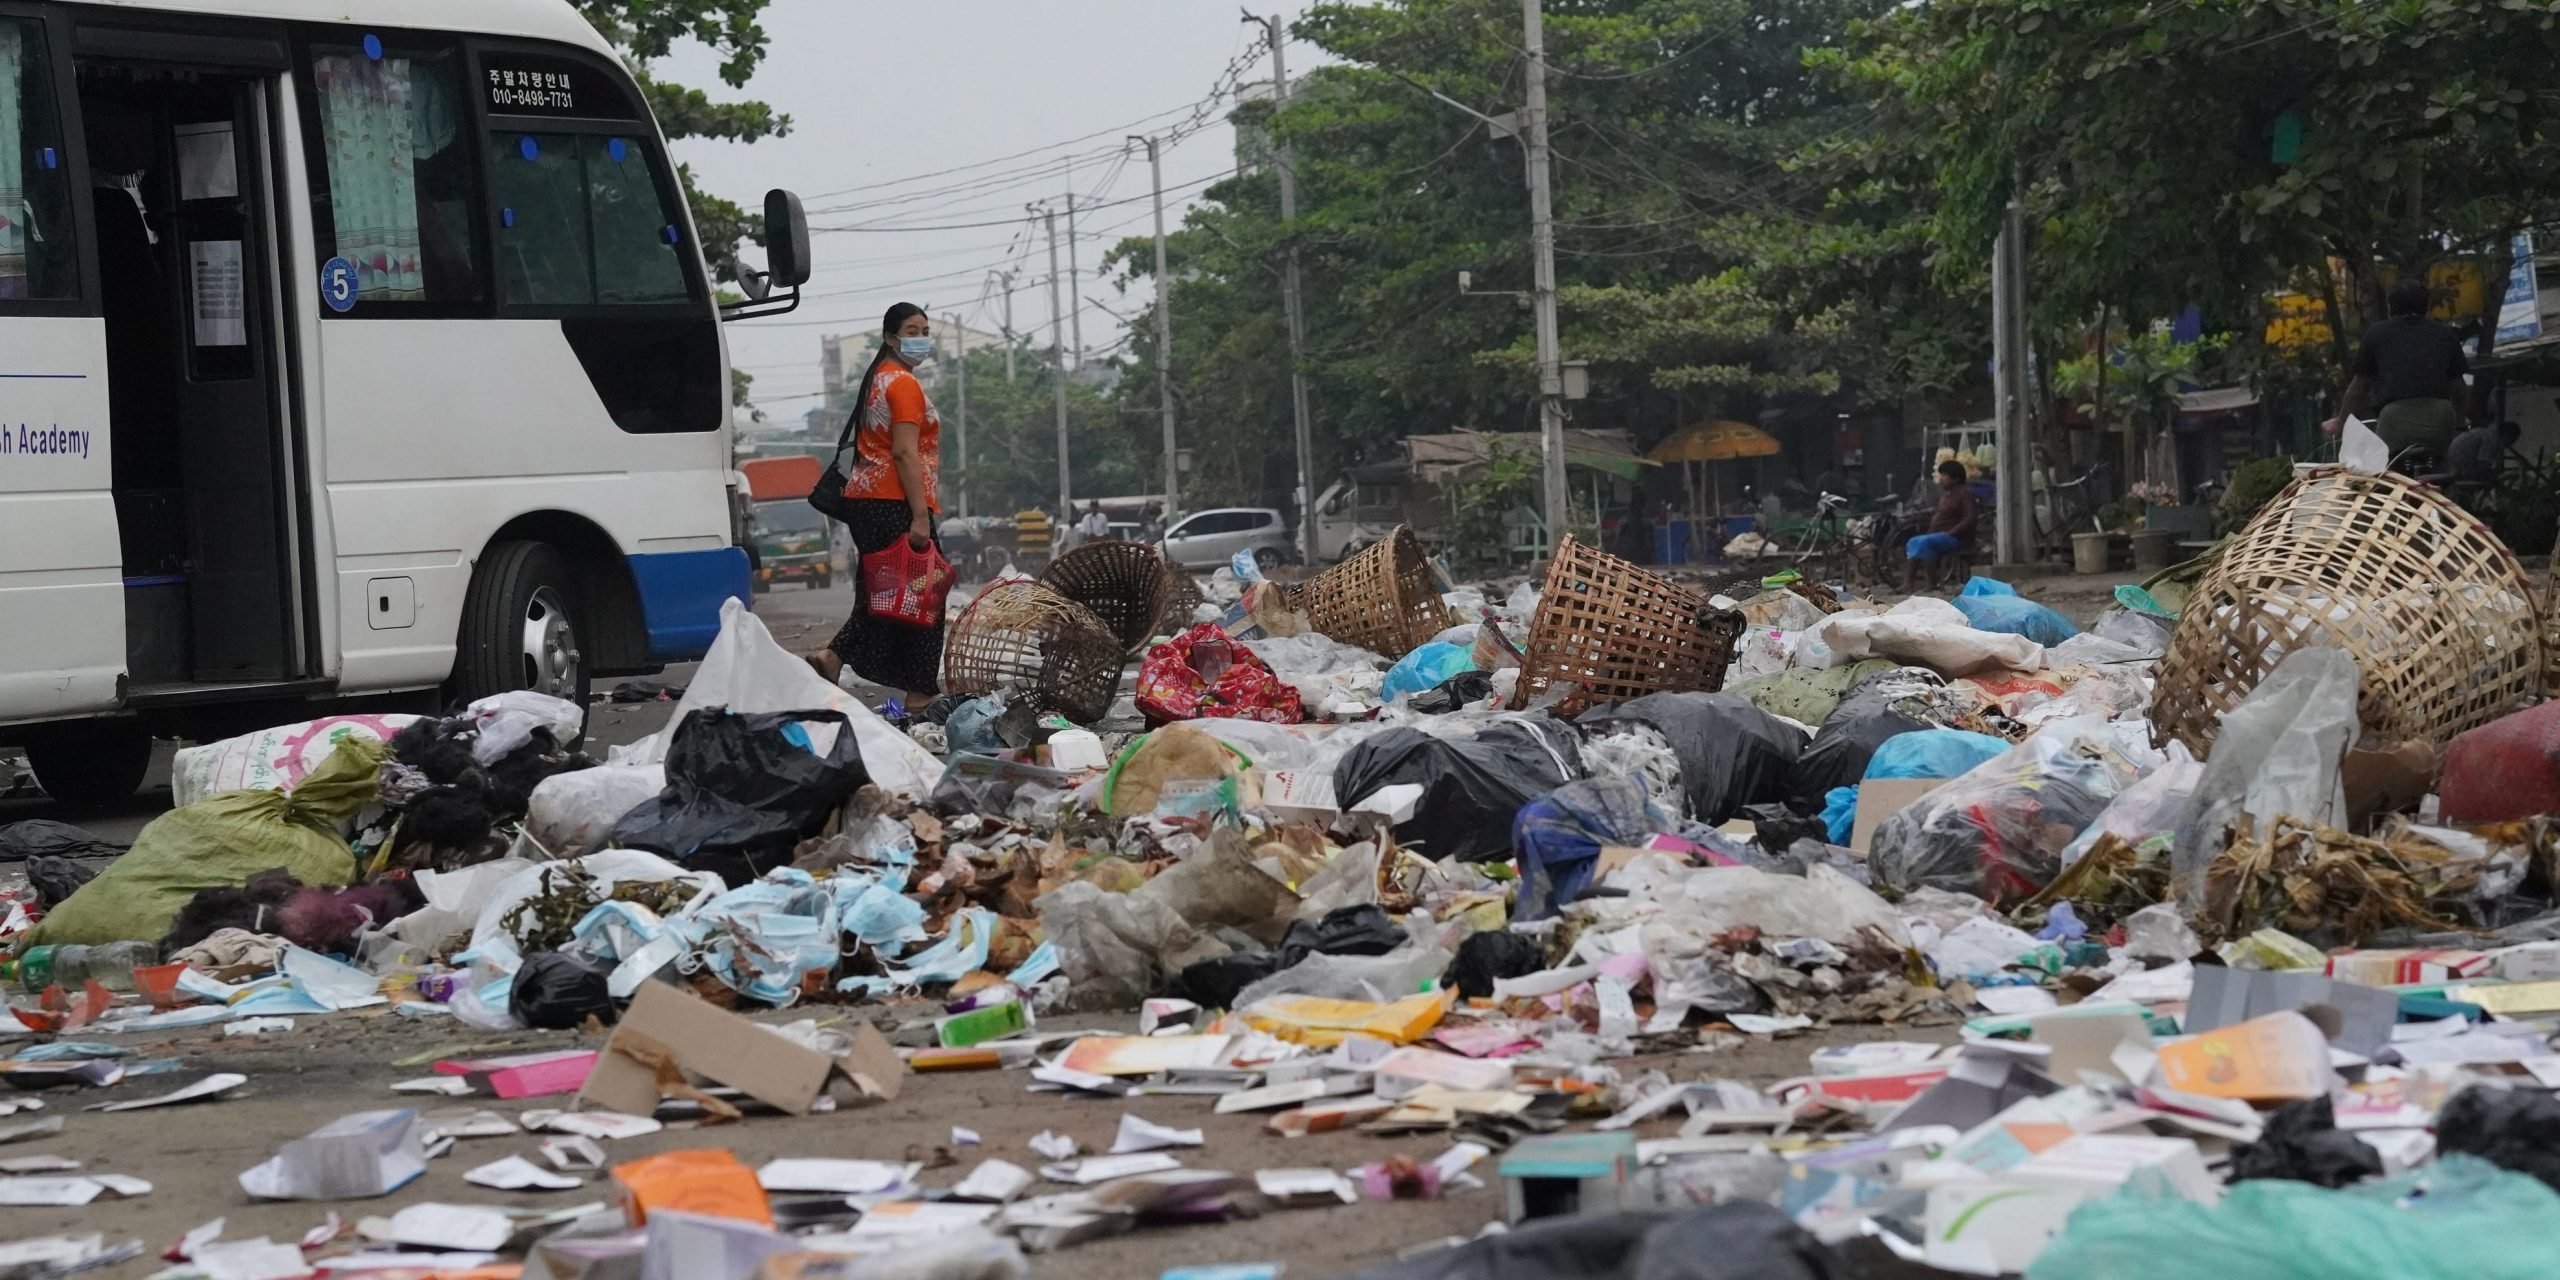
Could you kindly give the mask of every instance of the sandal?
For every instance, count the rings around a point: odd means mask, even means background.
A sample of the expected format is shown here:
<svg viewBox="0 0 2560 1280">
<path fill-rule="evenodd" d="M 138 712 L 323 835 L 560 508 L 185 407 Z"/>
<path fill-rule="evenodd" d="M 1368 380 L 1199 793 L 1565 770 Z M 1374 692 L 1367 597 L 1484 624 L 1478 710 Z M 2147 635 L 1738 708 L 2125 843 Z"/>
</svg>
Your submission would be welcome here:
<svg viewBox="0 0 2560 1280">
<path fill-rule="evenodd" d="M 844 664 L 841 658 L 830 649 L 822 649 L 802 656 L 814 672 L 831 685 L 838 685 Z"/>
</svg>

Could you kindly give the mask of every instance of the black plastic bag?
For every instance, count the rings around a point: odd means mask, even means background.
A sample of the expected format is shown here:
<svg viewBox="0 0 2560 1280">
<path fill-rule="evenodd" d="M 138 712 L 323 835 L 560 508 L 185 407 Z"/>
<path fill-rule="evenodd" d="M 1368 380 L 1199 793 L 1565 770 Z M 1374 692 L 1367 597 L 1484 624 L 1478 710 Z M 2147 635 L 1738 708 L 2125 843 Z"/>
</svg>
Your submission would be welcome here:
<svg viewBox="0 0 2560 1280">
<path fill-rule="evenodd" d="M 1238 993 L 1253 983 L 1294 966 L 1312 955 L 1383 956 L 1409 941 L 1409 934 L 1380 907 L 1364 904 L 1333 909 L 1316 922 L 1292 921 L 1278 949 L 1267 952 L 1245 952 L 1199 961 L 1185 967 L 1171 982 L 1172 994 L 1210 1009 L 1232 1009 Z"/>
<path fill-rule="evenodd" d="M 1348 806 L 1386 786 L 1411 782 L 1424 788 L 1413 819 L 1394 828 L 1398 841 L 1439 860 L 1488 861 L 1510 857 L 1513 819 L 1525 804 L 1583 775 L 1577 736 L 1568 726 L 1547 719 L 1525 719 L 1494 724 L 1470 739 L 1442 740 L 1412 729 L 1392 729 L 1356 745 L 1338 762 L 1334 775 L 1336 795 Z"/>
<path fill-rule="evenodd" d="M 2334 1190 L 2385 1173 L 2379 1152 L 2352 1133 L 2336 1128 L 2332 1098 L 2324 1096 L 2291 1103 L 2272 1113 L 2258 1142 L 2239 1146 L 2233 1150 L 2231 1181 L 2274 1179 L 2305 1182 Z"/>
<path fill-rule="evenodd" d="M 2542 1090 L 2474 1085 L 2449 1099 L 2435 1119 L 2437 1154 L 2463 1153 L 2478 1156 L 2506 1169 L 2533 1177 L 2560 1190 L 2560 1099 Z"/>
<path fill-rule="evenodd" d="M 1442 987 L 1456 990 L 1464 999 L 1491 998 L 1496 980 L 1522 977 L 1542 971 L 1546 967 L 1544 949 L 1531 938 L 1505 931 L 1478 932 L 1464 939 L 1442 979 Z"/>
<path fill-rule="evenodd" d="M 52 820 L 32 819 L 0 826 L 0 861 L 24 861 L 39 857 L 80 858 L 117 856 L 127 851 L 128 846 L 105 840 L 82 828 Z"/>
<path fill-rule="evenodd" d="M 1702 1209 L 1567 1216 L 1525 1223 L 1507 1232 L 1356 1274 L 1351 1280 L 1849 1280 L 1869 1273 L 1852 1266 L 1770 1204 L 1739 1200 Z"/>
<path fill-rule="evenodd" d="M 1168 988 L 1173 996 L 1191 1001 L 1204 1009 L 1232 1009 L 1239 993 L 1247 987 L 1288 967 L 1276 951 L 1235 954 L 1194 962 L 1174 976 Z"/>
<path fill-rule="evenodd" d="M 1820 812 L 1833 788 L 1859 785 L 1874 751 L 1885 741 L 1901 734 L 1938 726 L 1893 709 L 1888 698 L 1874 694 L 1855 694 L 1844 700 L 1824 722 L 1794 764 L 1786 790 L 1786 801 L 1799 811 Z"/>
<path fill-rule="evenodd" d="M 841 712 L 815 711 L 738 715 L 721 708 L 689 712 L 677 729 L 666 760 L 667 790 L 631 810 L 616 822 L 605 846 L 661 853 L 690 869 L 714 871 L 733 887 L 749 882 L 771 868 L 789 865 L 797 842 L 816 834 L 827 816 L 868 780 L 851 727 Z M 836 726 L 832 748 L 823 754 L 811 750 L 808 728 Z"/>
<path fill-rule="evenodd" d="M 64 857 L 40 856 L 27 860 L 26 875 L 41 908 L 50 910 L 65 901 L 98 874 L 97 869 L 85 866 Z"/>
<path fill-rule="evenodd" d="M 527 1027 L 549 1030 L 573 1029 L 584 1025 L 591 1016 L 608 1025 L 618 1020 L 618 1006 L 608 990 L 609 968 L 585 957 L 561 952 L 541 952 L 524 959 L 514 977 L 509 997 L 509 1014 Z"/>
<path fill-rule="evenodd" d="M 1485 700 L 1493 695 L 1492 673 L 1471 669 L 1451 677 L 1434 688 L 1414 694 L 1408 704 L 1413 711 L 1425 714 L 1444 714 Z"/>
<path fill-rule="evenodd" d="M 1733 693 L 1654 693 L 1615 706 L 1592 709 L 1577 722 L 1587 730 L 1619 722 L 1645 723 L 1662 733 L 1680 760 L 1682 782 L 1692 817 L 1710 826 L 1723 823 L 1749 806 L 1782 799 L 1787 795 L 1789 778 L 1805 748 L 1804 735 Z"/>
</svg>

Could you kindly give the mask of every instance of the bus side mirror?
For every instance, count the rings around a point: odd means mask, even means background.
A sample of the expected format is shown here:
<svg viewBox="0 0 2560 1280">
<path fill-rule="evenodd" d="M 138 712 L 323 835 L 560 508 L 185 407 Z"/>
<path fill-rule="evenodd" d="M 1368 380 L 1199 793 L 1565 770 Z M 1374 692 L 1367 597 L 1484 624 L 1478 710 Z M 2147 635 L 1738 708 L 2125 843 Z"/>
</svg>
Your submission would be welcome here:
<svg viewBox="0 0 2560 1280">
<path fill-rule="evenodd" d="M 800 289 L 812 275 L 809 229 L 799 197 L 786 189 L 769 190 L 764 205 L 764 217 L 767 264 L 765 271 L 740 270 L 739 285 L 747 300 L 722 305 L 721 318 L 724 322 L 786 314 L 797 309 L 801 298 Z"/>
<path fill-rule="evenodd" d="M 810 232 L 800 198 L 788 189 L 773 189 L 765 196 L 764 215 L 768 255 L 768 271 L 774 286 L 795 289 L 807 283 L 812 273 Z"/>
</svg>

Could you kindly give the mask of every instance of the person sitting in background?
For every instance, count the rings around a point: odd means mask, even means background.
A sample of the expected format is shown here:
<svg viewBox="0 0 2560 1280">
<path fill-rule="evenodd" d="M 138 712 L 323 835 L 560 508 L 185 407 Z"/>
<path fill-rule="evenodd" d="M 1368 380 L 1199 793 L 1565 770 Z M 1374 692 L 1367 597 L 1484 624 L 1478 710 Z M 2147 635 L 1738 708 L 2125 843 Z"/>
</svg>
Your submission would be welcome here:
<svg viewBox="0 0 2560 1280">
<path fill-rule="evenodd" d="M 1935 476 L 1941 494 L 1927 531 L 1912 536 L 1906 547 L 1905 593 L 1916 591 L 1918 572 L 1923 561 L 1932 562 L 1934 572 L 1942 574 L 1957 558 L 1971 554 L 1979 519 L 1979 506 L 1969 489 L 1967 470 L 1962 462 L 1951 459 L 1940 462 Z"/>
<path fill-rule="evenodd" d="M 2366 333 L 2350 368 L 2351 378 L 2341 397 L 2341 414 L 2324 426 L 2335 436 L 2345 420 L 2372 414 L 2372 424 L 2388 448 L 2394 470 L 2417 475 L 2445 460 L 2452 440 L 2467 419 L 2468 363 L 2459 331 L 2429 317 L 2430 295 L 2426 280 L 2414 276 L 2398 281 L 2387 295 L 2389 318 Z"/>
</svg>

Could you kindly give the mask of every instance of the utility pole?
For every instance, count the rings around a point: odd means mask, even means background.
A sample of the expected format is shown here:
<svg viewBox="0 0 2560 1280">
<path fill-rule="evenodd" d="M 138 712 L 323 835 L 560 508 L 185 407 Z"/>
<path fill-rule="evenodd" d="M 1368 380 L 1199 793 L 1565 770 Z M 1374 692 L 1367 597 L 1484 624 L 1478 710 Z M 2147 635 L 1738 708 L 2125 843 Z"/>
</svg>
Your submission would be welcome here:
<svg viewBox="0 0 2560 1280">
<path fill-rule="evenodd" d="M 1558 314 L 1542 13 L 1542 0 L 1523 0 L 1524 17 L 1526 166 L 1532 222 L 1533 282 L 1543 484 L 1543 513 L 1550 551 L 1560 547 L 1570 513 L 1565 453 L 1563 387 Z"/>
<path fill-rule="evenodd" d="M 2005 208 L 1993 260 L 1993 302 L 1997 468 L 1996 481 L 1998 562 L 2005 565 L 2025 564 L 2033 557 L 2030 476 L 2028 366 L 2025 226 L 2022 202 L 2014 189 Z"/>
<path fill-rule="evenodd" d="M 1178 516 L 1180 487 L 1176 419 L 1172 390 L 1170 294 L 1159 141 L 1152 137 L 1142 138 L 1150 164 L 1153 198 L 1156 295 L 1155 319 L 1164 474 L 1164 523 L 1167 528 Z"/>
<path fill-rule="evenodd" d="M 1053 352 L 1059 498 L 1058 520 L 1062 525 L 1070 520 L 1072 512 L 1069 441 L 1067 377 L 1064 350 L 1065 318 L 1060 300 L 1059 257 L 1056 212 L 1044 208 L 1041 212 L 1046 226 L 1050 264 L 1049 290 L 1052 312 Z"/>
<path fill-rule="evenodd" d="M 1304 372 L 1304 332 L 1299 255 L 1294 240 L 1297 197 L 1294 169 L 1294 147 L 1283 144 L 1278 157 L 1281 209 L 1284 231 L 1292 237 L 1283 264 L 1284 305 L 1290 346 L 1290 383 L 1298 475 L 1297 501 L 1301 555 L 1311 565 L 1317 558 L 1313 449 L 1309 404 Z M 1274 111 L 1285 109 L 1289 99 L 1283 19 L 1277 14 L 1265 20 L 1248 13 L 1245 19 L 1263 26 L 1272 56 L 1274 71 Z"/>
<path fill-rule="evenodd" d="M 957 450 L 961 483 L 958 494 L 958 514 L 965 518 L 971 514 L 967 482 L 969 458 L 968 397 L 966 350 L 967 330 L 959 315 L 949 317 L 957 352 L 954 364 L 957 393 Z"/>
<path fill-rule="evenodd" d="M 1003 284 L 1003 327 L 1006 340 L 1006 371 L 1008 384 L 1016 380 L 1016 368 L 1017 334 L 1014 328 L 1013 301 L 1017 272 L 1007 270 L 996 273 Z"/>
<path fill-rule="evenodd" d="M 1084 350 L 1081 337 L 1081 302 L 1080 271 L 1077 265 L 1076 200 L 1070 159 L 1066 169 L 1066 204 L 1069 319 L 1075 367 L 1081 369 Z"/>
</svg>

